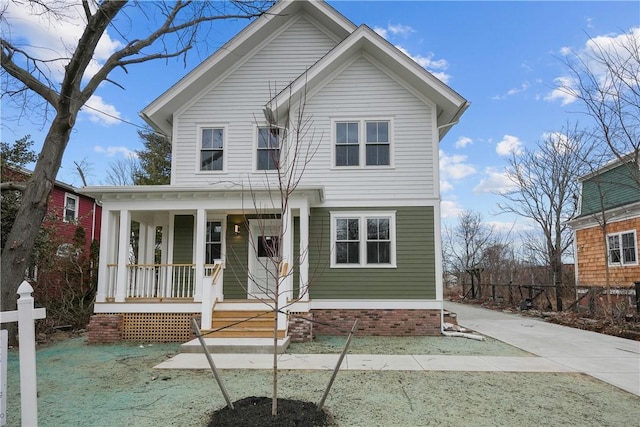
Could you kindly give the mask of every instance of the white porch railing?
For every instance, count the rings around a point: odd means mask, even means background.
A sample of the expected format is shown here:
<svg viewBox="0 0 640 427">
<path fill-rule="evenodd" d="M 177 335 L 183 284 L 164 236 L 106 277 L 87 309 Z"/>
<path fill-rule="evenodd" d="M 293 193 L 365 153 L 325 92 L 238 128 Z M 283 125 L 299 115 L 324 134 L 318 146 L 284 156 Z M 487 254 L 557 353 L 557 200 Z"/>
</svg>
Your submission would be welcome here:
<svg viewBox="0 0 640 427">
<path fill-rule="evenodd" d="M 195 289 L 195 264 L 128 264 L 127 269 L 126 284 L 126 298 L 193 298 Z M 117 273 L 118 265 L 110 263 L 107 267 L 107 282 L 106 286 L 107 300 L 114 300 L 117 286 Z"/>
</svg>

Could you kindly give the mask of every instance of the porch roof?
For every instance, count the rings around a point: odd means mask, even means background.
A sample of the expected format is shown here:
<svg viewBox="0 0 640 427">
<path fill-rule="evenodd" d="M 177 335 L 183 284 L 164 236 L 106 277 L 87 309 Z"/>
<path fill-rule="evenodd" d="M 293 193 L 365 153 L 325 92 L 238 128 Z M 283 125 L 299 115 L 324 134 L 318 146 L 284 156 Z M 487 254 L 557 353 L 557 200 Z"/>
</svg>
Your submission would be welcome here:
<svg viewBox="0 0 640 427">
<path fill-rule="evenodd" d="M 220 199 L 243 198 L 273 198 L 278 192 L 277 188 L 254 187 L 250 188 L 227 188 L 193 187 L 170 185 L 137 185 L 135 186 L 89 186 L 76 190 L 81 194 L 92 197 L 99 201 L 136 200 L 154 200 L 173 201 Z M 324 186 L 315 186 L 311 187 L 299 186 L 291 195 L 291 199 L 306 199 L 312 202 L 324 202 L 325 198 Z"/>
</svg>

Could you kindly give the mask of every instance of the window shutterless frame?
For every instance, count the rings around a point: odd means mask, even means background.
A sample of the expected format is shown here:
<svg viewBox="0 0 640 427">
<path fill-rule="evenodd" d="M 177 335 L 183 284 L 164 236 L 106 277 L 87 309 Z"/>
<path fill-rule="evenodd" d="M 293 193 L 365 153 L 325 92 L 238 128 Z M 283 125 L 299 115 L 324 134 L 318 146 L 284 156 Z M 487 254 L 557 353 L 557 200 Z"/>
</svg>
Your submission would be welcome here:
<svg viewBox="0 0 640 427">
<path fill-rule="evenodd" d="M 348 168 L 393 168 L 393 134 L 394 130 L 393 119 L 389 117 L 365 119 L 358 118 L 332 119 L 332 167 L 337 169 Z"/>
<path fill-rule="evenodd" d="M 63 222 L 73 222 L 77 221 L 78 217 L 79 207 L 79 197 L 75 195 L 69 193 L 65 193 L 64 205 L 63 212 Z"/>
<path fill-rule="evenodd" d="M 616 233 L 608 233 L 607 238 L 608 262 L 610 266 L 621 266 L 638 265 L 637 240 L 637 235 L 635 230 L 629 230 Z"/>
<path fill-rule="evenodd" d="M 331 268 L 396 268 L 396 211 L 330 211 L 331 221 Z"/>
<path fill-rule="evenodd" d="M 197 171 L 201 173 L 209 173 L 224 172 L 226 168 L 226 164 L 227 128 L 225 125 L 198 125 L 198 148 Z"/>
</svg>

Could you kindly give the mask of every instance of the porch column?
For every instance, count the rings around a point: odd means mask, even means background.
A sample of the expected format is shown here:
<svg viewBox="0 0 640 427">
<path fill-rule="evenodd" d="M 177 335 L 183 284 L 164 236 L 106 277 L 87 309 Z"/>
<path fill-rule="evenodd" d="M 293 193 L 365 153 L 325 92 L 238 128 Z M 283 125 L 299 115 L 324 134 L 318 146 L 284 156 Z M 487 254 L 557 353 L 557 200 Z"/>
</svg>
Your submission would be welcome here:
<svg viewBox="0 0 640 427">
<path fill-rule="evenodd" d="M 195 277 L 194 302 L 202 301 L 203 291 L 204 264 L 205 260 L 205 253 L 206 215 L 205 209 L 198 209 L 197 211 L 195 228 L 196 232 L 195 241 L 195 261 L 194 259 L 195 269 L 194 273 Z"/>
<path fill-rule="evenodd" d="M 124 209 L 120 211 L 118 251 L 117 263 L 118 267 L 117 272 L 115 302 L 124 302 L 127 294 L 128 261 L 130 242 L 130 233 L 131 227 L 130 214 L 129 210 Z"/>
<path fill-rule="evenodd" d="M 98 287 L 96 295 L 96 302 L 105 302 L 108 295 L 108 291 L 110 284 L 109 269 L 108 264 L 114 263 L 115 259 L 114 250 L 117 244 L 117 218 L 114 212 L 103 208 L 101 220 L 102 227 L 101 228 L 99 252 L 98 281 Z"/>
<path fill-rule="evenodd" d="M 281 280 L 279 289 L 278 302 L 279 307 L 284 307 L 289 299 L 293 299 L 292 290 L 293 276 L 291 273 L 294 259 L 293 254 L 293 225 L 291 208 L 288 207 L 282 215 L 282 261 L 288 265 L 286 274 Z M 282 311 L 278 313 L 278 329 L 286 329 L 286 314 Z"/>
<path fill-rule="evenodd" d="M 299 280 L 299 293 L 298 298 L 302 301 L 309 301 L 309 292 L 308 288 L 309 272 L 309 207 L 305 200 L 305 203 L 300 207 L 299 236 L 299 250 L 300 258 L 298 262 Z"/>
</svg>

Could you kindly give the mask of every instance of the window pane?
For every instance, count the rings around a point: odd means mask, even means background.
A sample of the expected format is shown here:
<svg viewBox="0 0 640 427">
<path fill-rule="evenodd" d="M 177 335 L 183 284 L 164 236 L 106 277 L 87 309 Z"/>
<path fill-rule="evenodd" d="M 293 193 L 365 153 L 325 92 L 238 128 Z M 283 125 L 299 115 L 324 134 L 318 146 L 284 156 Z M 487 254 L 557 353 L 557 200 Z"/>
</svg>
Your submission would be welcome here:
<svg viewBox="0 0 640 427">
<path fill-rule="evenodd" d="M 635 250 L 635 237 L 634 233 L 624 233 L 622 237 L 623 259 L 624 263 L 635 263 L 636 259 Z"/>
<path fill-rule="evenodd" d="M 389 145 L 385 144 L 367 144 L 366 149 L 366 165 L 372 166 L 390 165 L 389 154 Z"/>
<path fill-rule="evenodd" d="M 202 149 L 209 149 L 213 148 L 213 129 L 202 129 Z"/>
<path fill-rule="evenodd" d="M 359 240 L 359 230 L 358 232 L 359 224 L 359 220 L 357 219 L 349 219 L 348 222 L 348 240 Z"/>
<path fill-rule="evenodd" d="M 337 242 L 336 245 L 336 263 L 340 264 L 344 264 L 348 262 L 347 248 L 348 246 L 347 242 Z"/>
<path fill-rule="evenodd" d="M 359 243 L 357 242 L 349 242 L 348 244 L 347 242 L 348 250 L 348 263 L 353 264 L 357 264 L 360 262 L 359 257 Z"/>
<path fill-rule="evenodd" d="M 257 170 L 277 170 L 277 165 L 279 160 L 280 150 L 274 149 L 258 149 Z"/>
<path fill-rule="evenodd" d="M 336 220 L 336 239 L 339 240 L 347 240 L 347 219 L 346 219 L 341 218 Z"/>
<path fill-rule="evenodd" d="M 621 259 L 620 253 L 619 235 L 614 235 L 612 236 L 608 236 L 609 250 L 609 262 L 612 264 L 620 263 Z"/>
<path fill-rule="evenodd" d="M 221 259 L 221 243 L 206 243 L 205 264 L 214 264 L 216 260 Z"/>
<path fill-rule="evenodd" d="M 277 128 L 268 128 L 258 128 L 258 148 L 262 148 L 273 149 L 279 148 L 279 138 L 280 130 Z"/>
<path fill-rule="evenodd" d="M 359 147 L 356 145 L 343 145 L 341 146 L 336 146 L 336 166 L 359 166 Z"/>
<path fill-rule="evenodd" d="M 385 121 L 381 122 L 378 122 L 378 137 L 377 141 L 380 142 L 389 142 L 389 123 Z"/>
<path fill-rule="evenodd" d="M 348 130 L 347 143 L 350 144 L 358 144 L 358 123 L 348 123 Z"/>
<path fill-rule="evenodd" d="M 378 129 L 377 122 L 367 122 L 366 125 L 366 141 L 369 142 L 377 142 L 378 140 Z"/>
<path fill-rule="evenodd" d="M 205 171 L 210 170 L 222 170 L 223 162 L 223 151 L 219 150 L 203 150 L 201 153 L 201 170 Z"/>
<path fill-rule="evenodd" d="M 367 242 L 367 264 L 386 264 L 390 263 L 390 242 L 372 241 L 374 242 Z"/>
<path fill-rule="evenodd" d="M 367 131 L 366 140 L 367 143 L 389 143 L 388 126 L 388 122 L 384 121 L 379 122 L 366 122 L 366 133 Z"/>
<path fill-rule="evenodd" d="M 279 240 L 278 236 L 263 236 L 258 239 L 258 246 L 257 251 L 258 257 L 274 257 L 278 255 L 279 247 Z"/>
<path fill-rule="evenodd" d="M 347 140 L 347 124 L 345 123 L 337 123 L 336 126 L 336 143 L 339 144 L 346 144 Z"/>
<path fill-rule="evenodd" d="M 217 129 L 213 129 L 212 131 L 213 135 L 212 144 L 212 148 L 221 149 L 223 148 L 223 131 L 222 127 Z"/>
</svg>

